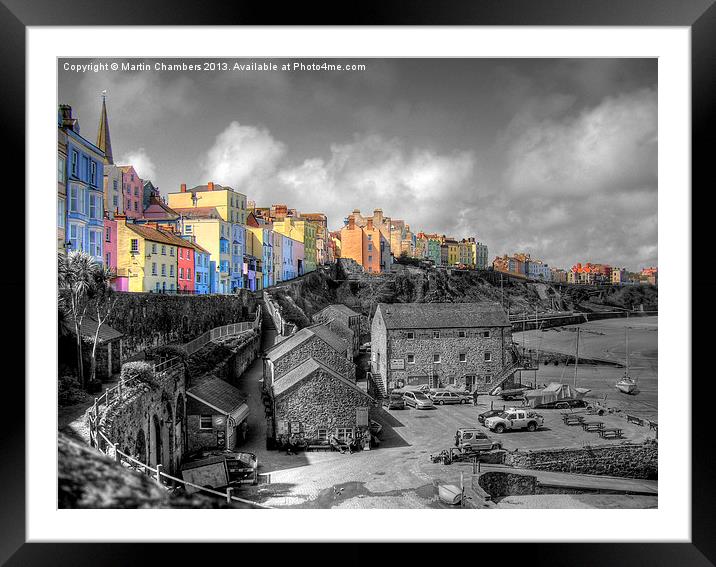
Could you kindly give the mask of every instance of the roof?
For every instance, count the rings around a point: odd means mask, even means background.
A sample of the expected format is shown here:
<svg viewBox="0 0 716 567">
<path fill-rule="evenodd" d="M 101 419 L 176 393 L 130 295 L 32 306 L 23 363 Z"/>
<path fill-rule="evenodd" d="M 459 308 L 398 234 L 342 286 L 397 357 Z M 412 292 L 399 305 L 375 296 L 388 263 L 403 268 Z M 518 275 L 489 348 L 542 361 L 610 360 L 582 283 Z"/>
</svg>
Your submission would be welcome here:
<svg viewBox="0 0 716 567">
<path fill-rule="evenodd" d="M 194 241 L 188 240 L 189 239 L 184 239 L 189 245 L 197 251 L 204 254 L 210 254 L 210 252 L 204 248 Z"/>
<path fill-rule="evenodd" d="M 143 224 L 126 223 L 126 227 L 140 236 L 147 240 L 155 242 L 176 245 L 178 244 L 165 232 Z"/>
<path fill-rule="evenodd" d="M 209 191 L 208 185 L 204 184 L 205 185 L 198 185 L 187 190 L 186 192 L 193 192 L 191 193 L 200 192 L 205 192 Z M 223 186 L 214 182 L 212 191 L 230 191 L 239 193 L 232 188 L 228 186 Z"/>
<path fill-rule="evenodd" d="M 331 311 L 339 313 L 347 317 L 358 317 L 359 314 L 343 304 L 332 304 L 318 312 L 319 314 L 324 312 Z"/>
<path fill-rule="evenodd" d="M 266 351 L 266 357 L 274 362 L 281 358 L 300 345 L 315 336 L 321 339 L 338 352 L 345 353 L 348 347 L 344 340 L 322 324 L 308 327 L 302 329 L 278 343 Z"/>
<path fill-rule="evenodd" d="M 123 334 L 104 322 L 100 328 L 98 337 L 100 342 L 106 342 L 114 340 L 124 336 Z M 83 337 L 92 338 L 93 339 L 97 330 L 97 321 L 89 317 L 85 316 L 80 327 L 80 335 Z M 74 334 L 74 325 L 67 321 L 62 321 L 65 328 Z"/>
<path fill-rule="evenodd" d="M 367 393 L 350 380 L 344 377 L 312 357 L 310 357 L 274 382 L 273 387 L 274 396 L 278 396 L 284 393 L 292 387 L 313 374 L 316 370 L 322 370 L 330 375 L 334 379 L 339 381 L 350 388 L 362 394 L 371 399 Z"/>
<path fill-rule="evenodd" d="M 174 211 L 179 214 L 189 218 L 195 218 L 199 219 L 206 218 L 213 218 L 220 219 L 221 217 L 216 208 L 217 207 L 190 207 L 188 208 L 174 208 Z"/>
<path fill-rule="evenodd" d="M 510 323 L 505 311 L 498 303 L 486 302 L 478 303 L 408 303 L 378 304 L 376 314 L 380 313 L 387 329 L 442 328 L 510 327 Z"/>
<path fill-rule="evenodd" d="M 212 379 L 204 382 L 187 390 L 187 394 L 229 415 L 244 404 L 245 398 L 238 389 L 224 381 L 219 379 Z"/>
<path fill-rule="evenodd" d="M 193 247 L 190 241 L 182 238 L 178 235 L 168 230 L 160 229 L 158 231 L 170 239 L 171 243 L 177 246 L 185 248 L 191 248 Z"/>
<path fill-rule="evenodd" d="M 162 215 L 163 212 L 167 217 L 169 217 L 173 219 L 178 218 L 179 214 L 159 199 L 152 195 L 149 205 L 145 208 L 144 212 L 144 216 L 147 217 L 147 214 L 155 214 Z"/>
</svg>

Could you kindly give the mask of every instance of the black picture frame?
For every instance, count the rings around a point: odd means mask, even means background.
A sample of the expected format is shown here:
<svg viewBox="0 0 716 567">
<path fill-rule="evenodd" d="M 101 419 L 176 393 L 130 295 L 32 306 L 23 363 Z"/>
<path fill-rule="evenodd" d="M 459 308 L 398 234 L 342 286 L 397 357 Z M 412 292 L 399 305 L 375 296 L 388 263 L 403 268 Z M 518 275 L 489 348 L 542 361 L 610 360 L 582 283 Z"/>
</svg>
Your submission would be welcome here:
<svg viewBox="0 0 716 567">
<path fill-rule="evenodd" d="M 25 145 L 25 27 L 29 26 L 98 25 L 416 25 L 688 26 L 692 35 L 692 158 L 693 188 L 708 178 L 715 130 L 713 104 L 716 99 L 716 8 L 713 0 L 433 0 L 332 3 L 323 1 L 277 7 L 264 3 L 175 0 L 94 0 L 0 0 L 2 83 L 0 94 L 3 130 L 13 143 L 6 148 L 5 159 L 20 173 Z M 10 414 L 0 430 L 0 477 L 3 495 L 0 511 L 0 560 L 10 565 L 130 565 L 172 561 L 177 555 L 187 563 L 195 557 L 207 561 L 237 560 L 236 546 L 179 546 L 171 543 L 141 546 L 130 544 L 25 543 L 25 454 L 23 386 L 8 374 L 5 383 L 6 410 Z M 709 449 L 713 444 L 713 408 L 707 395 L 692 396 L 692 543 L 570 544 L 526 544 L 480 545 L 478 553 L 483 564 L 489 555 L 528 558 L 531 564 L 568 565 L 711 565 L 716 563 L 716 522 L 714 488 L 716 462 Z M 322 557 L 314 552 L 307 556 L 313 562 L 336 561 L 358 564 L 374 563 L 379 554 L 364 544 L 345 544 Z M 0 286 L 17 310 L 28 298 L 24 295 L 24 254 L 14 269 L 21 275 L 15 280 L 4 279 Z M 13 324 L 0 326 L 6 352 L 23 352 L 25 336 L 19 312 Z M 268 554 L 253 544 L 243 544 L 243 562 L 271 560 L 276 552 L 300 558 L 306 551 L 277 546 Z M 444 546 L 422 545 L 408 554 L 425 562 L 435 559 L 444 562 Z M 684 293 L 691 286 L 692 297 L 712 292 L 713 283 L 684 274 Z M 693 207 L 692 227 L 707 226 L 708 207 Z M 693 238 L 693 263 L 704 251 L 705 240 Z M 690 331 L 697 343 L 698 322 L 694 318 Z M 708 388 L 708 374 L 703 373 L 704 384 L 694 384 L 694 388 Z M 25 223 L 22 215 L 15 214 L 14 222 Z M 695 199 L 700 194 L 692 189 L 690 198 Z M 17 227 L 14 234 L 23 234 L 23 227 Z M 25 243 L 10 243 L 16 250 Z M 335 11 L 340 4 L 344 12 Z M 25 202 L 30 198 L 28 187 Z"/>
</svg>

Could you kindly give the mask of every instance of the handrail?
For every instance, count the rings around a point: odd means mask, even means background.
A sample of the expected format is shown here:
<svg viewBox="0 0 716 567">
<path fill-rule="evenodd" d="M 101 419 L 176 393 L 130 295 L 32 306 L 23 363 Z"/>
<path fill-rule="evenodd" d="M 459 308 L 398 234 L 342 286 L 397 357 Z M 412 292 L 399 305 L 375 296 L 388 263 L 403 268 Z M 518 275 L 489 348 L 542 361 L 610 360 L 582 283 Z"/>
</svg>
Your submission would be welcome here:
<svg viewBox="0 0 716 567">
<path fill-rule="evenodd" d="M 191 483 L 165 473 L 161 470 L 162 465 L 158 464 L 156 468 L 140 461 L 120 450 L 117 443 L 112 442 L 99 426 L 99 407 L 103 404 L 109 407 L 113 401 L 122 400 L 122 389 L 131 385 L 138 380 L 138 377 L 133 377 L 105 390 L 100 396 L 96 398 L 89 414 L 89 430 L 90 445 L 98 449 L 102 454 L 109 455 L 110 447 L 114 450 L 114 461 L 121 465 L 123 461 L 136 464 L 146 474 L 151 474 L 161 486 L 163 477 L 182 484 L 191 486 L 201 491 L 210 493 L 225 498 L 227 502 L 236 501 L 260 508 L 271 508 L 271 507 L 233 496 L 233 487 L 228 487 L 226 494 Z M 261 308 L 259 304 L 254 321 L 234 323 L 213 329 L 184 345 L 186 351 L 187 346 L 207 336 L 211 337 L 194 351 L 198 350 L 212 340 L 215 332 L 219 337 L 233 335 L 258 328 L 261 322 Z M 174 357 L 153 366 L 154 373 L 163 372 L 182 362 L 180 357 Z M 106 449 L 101 448 L 100 438 L 107 445 Z"/>
</svg>

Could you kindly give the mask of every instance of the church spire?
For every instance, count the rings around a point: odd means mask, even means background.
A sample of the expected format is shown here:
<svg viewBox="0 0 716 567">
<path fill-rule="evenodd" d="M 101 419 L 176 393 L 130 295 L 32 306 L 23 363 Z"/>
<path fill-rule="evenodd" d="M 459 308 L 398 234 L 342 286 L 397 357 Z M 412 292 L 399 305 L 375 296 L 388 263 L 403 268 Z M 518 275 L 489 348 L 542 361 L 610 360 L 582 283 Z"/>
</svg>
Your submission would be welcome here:
<svg viewBox="0 0 716 567">
<path fill-rule="evenodd" d="M 114 164 L 112 153 L 111 141 L 110 136 L 106 105 L 106 90 L 102 92 L 102 102 L 101 113 L 97 138 L 97 147 L 101 149 L 106 155 L 105 162 L 110 165 Z"/>
</svg>

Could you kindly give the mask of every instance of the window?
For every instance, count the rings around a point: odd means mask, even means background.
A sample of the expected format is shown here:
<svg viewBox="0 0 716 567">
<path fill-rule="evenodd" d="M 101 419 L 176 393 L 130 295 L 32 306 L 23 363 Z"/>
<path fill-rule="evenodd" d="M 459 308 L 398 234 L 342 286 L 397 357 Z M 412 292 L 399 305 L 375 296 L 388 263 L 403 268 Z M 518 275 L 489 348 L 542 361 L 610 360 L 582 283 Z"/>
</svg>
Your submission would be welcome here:
<svg viewBox="0 0 716 567">
<path fill-rule="evenodd" d="M 114 179 L 113 182 L 113 189 L 116 193 L 118 190 L 118 183 L 116 179 Z"/>
<path fill-rule="evenodd" d="M 174 256 L 175 255 L 174 253 L 174 249 L 175 248 L 171 247 L 169 248 L 170 256 Z"/>
<path fill-rule="evenodd" d="M 91 219 L 95 219 L 99 218 L 98 215 L 97 204 L 97 197 L 93 195 L 91 195 L 89 201 L 89 215 Z"/>
<path fill-rule="evenodd" d="M 482 334 L 483 337 L 486 338 L 490 338 L 491 334 L 490 331 L 484 331 Z"/>
<path fill-rule="evenodd" d="M 66 213 L 65 208 L 66 204 L 64 199 L 58 198 L 57 205 L 57 226 L 60 228 L 65 228 L 65 219 Z"/>
<path fill-rule="evenodd" d="M 488 384 L 492 382 L 492 376 L 489 374 L 488 373 L 485 377 L 485 383 Z"/>
<path fill-rule="evenodd" d="M 174 275 L 174 267 L 175 266 L 171 265 L 169 267 L 169 274 L 172 278 Z"/>
<path fill-rule="evenodd" d="M 161 253 L 162 255 L 166 255 L 166 247 L 167 246 L 163 245 L 161 247 Z"/>
<path fill-rule="evenodd" d="M 459 362 L 464 363 L 468 362 L 467 361 L 467 354 L 465 353 L 460 353 L 459 356 Z"/>
<path fill-rule="evenodd" d="M 188 268 L 186 270 L 186 279 L 191 280 L 191 270 L 192 269 Z"/>
<path fill-rule="evenodd" d="M 97 184 L 97 163 L 94 161 L 90 161 L 90 181 L 91 185 L 96 186 Z"/>
<path fill-rule="evenodd" d="M 318 429 L 317 432 L 317 439 L 320 441 L 325 441 L 327 440 L 327 436 L 328 430 L 326 429 Z"/>
<path fill-rule="evenodd" d="M 112 200 L 113 202 L 113 206 L 116 210 L 118 207 L 118 196 L 116 195 L 114 195 Z"/>
<path fill-rule="evenodd" d="M 71 168 L 72 175 L 77 176 L 78 172 L 78 155 L 77 151 L 72 151 L 72 155 Z"/>
<path fill-rule="evenodd" d="M 89 243 L 90 253 L 92 256 L 99 257 L 101 256 L 101 232 L 94 230 L 89 231 Z"/>
<path fill-rule="evenodd" d="M 179 248 L 179 258 L 182 259 L 183 259 L 183 248 Z"/>
<path fill-rule="evenodd" d="M 152 253 L 155 254 L 157 253 L 157 247 L 156 243 L 153 243 L 152 246 Z"/>
<path fill-rule="evenodd" d="M 70 186 L 70 209 L 68 209 L 72 212 L 79 212 L 79 188 L 75 185 Z"/>
<path fill-rule="evenodd" d="M 367 237 L 368 241 L 372 241 L 372 235 L 368 234 L 370 235 L 367 235 Z"/>
<path fill-rule="evenodd" d="M 129 212 L 131 209 L 131 200 L 128 199 L 127 202 L 126 208 Z"/>
<path fill-rule="evenodd" d="M 368 262 L 372 262 L 372 255 L 369 255 L 368 258 Z"/>
<path fill-rule="evenodd" d="M 69 240 L 71 244 L 71 250 L 78 250 L 78 234 L 80 231 L 78 226 L 74 224 L 69 224 Z"/>
<path fill-rule="evenodd" d="M 441 363 L 441 355 L 439 354 L 433 354 L 433 363 Z"/>
<path fill-rule="evenodd" d="M 167 265 L 163 264 L 161 266 L 161 274 L 162 276 L 166 276 L 166 266 Z"/>
<path fill-rule="evenodd" d="M 138 204 L 136 201 L 134 204 L 134 211 L 138 211 Z"/>
<path fill-rule="evenodd" d="M 153 264 L 152 262 L 152 267 L 151 274 L 155 276 L 157 275 L 157 265 L 155 261 Z"/>
<path fill-rule="evenodd" d="M 111 265 L 111 257 L 110 253 L 106 253 L 105 262 L 107 267 L 110 267 Z"/>
<path fill-rule="evenodd" d="M 158 293 L 160 290 L 160 286 L 159 282 L 156 282 L 155 287 L 155 291 Z"/>
<path fill-rule="evenodd" d="M 415 338 L 415 333 L 413 331 L 409 331 L 408 333 L 407 331 L 407 339 L 412 340 Z"/>
<path fill-rule="evenodd" d="M 131 253 L 138 253 L 139 250 L 138 239 L 131 239 L 130 248 Z"/>
<path fill-rule="evenodd" d="M 188 234 L 192 234 L 193 230 L 193 225 L 188 224 L 190 225 L 185 225 L 184 230 L 185 233 Z"/>
<path fill-rule="evenodd" d="M 407 363 L 410 364 L 414 364 L 415 362 L 415 355 L 413 354 L 407 354 Z"/>
<path fill-rule="evenodd" d="M 184 268 L 180 267 L 179 270 L 179 279 L 184 279 Z"/>
<path fill-rule="evenodd" d="M 137 197 L 138 197 L 138 189 L 136 186 L 134 189 L 134 196 Z"/>
<path fill-rule="evenodd" d="M 58 160 L 58 181 L 60 182 L 64 182 L 65 178 L 65 158 L 59 157 Z"/>
<path fill-rule="evenodd" d="M 109 227 L 107 227 L 105 233 L 105 241 L 107 242 L 111 242 L 111 228 Z"/>
<path fill-rule="evenodd" d="M 174 283 L 171 283 L 170 286 L 170 291 L 174 291 L 175 290 L 175 286 Z"/>
<path fill-rule="evenodd" d="M 449 385 L 455 385 L 456 381 L 456 378 L 454 376 L 450 376 L 448 381 Z"/>
<path fill-rule="evenodd" d="M 372 243 L 369 243 L 368 246 L 368 251 L 372 251 L 373 249 Z"/>
<path fill-rule="evenodd" d="M 464 331 L 458 331 L 458 337 L 460 338 L 462 338 L 466 337 L 466 332 Z"/>
<path fill-rule="evenodd" d="M 353 437 L 353 428 L 338 428 L 337 431 L 337 436 L 339 440 L 344 440 L 348 438 L 349 436 Z"/>
<path fill-rule="evenodd" d="M 440 337 L 440 332 L 438 331 L 433 331 L 433 338 L 435 339 L 439 339 Z"/>
<path fill-rule="evenodd" d="M 484 361 L 487 362 L 491 362 L 492 360 L 491 356 L 491 352 L 488 351 L 484 353 Z"/>
</svg>

